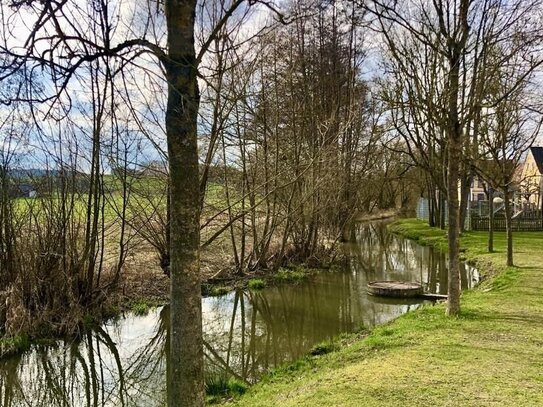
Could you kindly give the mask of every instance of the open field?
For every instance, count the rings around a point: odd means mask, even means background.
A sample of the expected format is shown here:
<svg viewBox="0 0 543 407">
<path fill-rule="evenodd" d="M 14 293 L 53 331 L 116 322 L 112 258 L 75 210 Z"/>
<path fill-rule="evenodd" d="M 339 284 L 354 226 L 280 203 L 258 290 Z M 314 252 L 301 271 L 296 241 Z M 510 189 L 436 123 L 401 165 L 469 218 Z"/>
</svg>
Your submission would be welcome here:
<svg viewBox="0 0 543 407">
<path fill-rule="evenodd" d="M 128 180 L 127 202 L 124 203 L 122 183 L 117 178 L 108 175 L 104 177 L 103 193 L 98 205 L 100 209 L 98 224 L 99 242 L 99 255 L 103 264 L 103 284 L 107 285 L 119 260 L 121 229 L 123 214 L 126 222 L 124 236 L 124 248 L 127 254 L 123 267 L 119 286 L 115 293 L 108 292 L 108 301 L 120 308 L 130 308 L 131 303 L 142 300 L 151 304 L 168 302 L 169 293 L 169 279 L 161 269 L 159 254 L 152 243 L 164 241 L 165 237 L 167 190 L 164 180 L 153 176 L 139 177 Z M 76 238 L 79 243 L 78 250 L 83 250 L 84 234 L 87 229 L 89 198 L 86 187 L 77 192 L 61 194 L 61 190 L 56 190 L 51 194 L 44 193 L 34 198 L 16 197 L 11 202 L 16 235 L 24 240 L 35 239 L 53 227 L 69 231 L 69 236 Z M 227 205 L 224 186 L 215 182 L 208 182 L 201 221 L 211 220 L 202 231 L 202 241 L 208 239 L 225 221 L 225 214 L 220 214 Z M 222 270 L 230 270 L 230 258 L 228 231 L 202 250 L 202 280 L 205 281 Z"/>
<path fill-rule="evenodd" d="M 457 318 L 445 317 L 443 305 L 428 306 L 405 315 L 387 325 L 376 328 L 368 336 L 352 335 L 339 339 L 339 350 L 320 356 L 310 356 L 282 369 L 275 371 L 233 403 L 240 406 L 468 406 L 543 406 L 543 233 L 535 232 L 515 233 L 515 259 L 517 267 L 505 268 L 505 233 L 497 233 L 495 239 L 496 253 L 486 254 L 486 232 L 471 232 L 464 235 L 461 242 L 464 258 L 476 264 L 484 276 L 484 281 L 475 289 L 462 295 L 462 314 Z M 430 228 L 417 220 L 403 220 L 392 226 L 395 231 L 426 244 L 444 248 L 447 244 L 445 231 Z"/>
</svg>

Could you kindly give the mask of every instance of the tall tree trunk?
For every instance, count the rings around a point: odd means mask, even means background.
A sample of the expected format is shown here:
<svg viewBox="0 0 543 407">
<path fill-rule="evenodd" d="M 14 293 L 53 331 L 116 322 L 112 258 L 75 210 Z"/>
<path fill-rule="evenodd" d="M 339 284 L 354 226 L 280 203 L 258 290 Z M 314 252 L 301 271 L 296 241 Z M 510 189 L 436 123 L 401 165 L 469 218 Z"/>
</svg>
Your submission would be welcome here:
<svg viewBox="0 0 543 407">
<path fill-rule="evenodd" d="M 512 223 L 512 210 L 510 198 L 510 190 L 507 186 L 504 190 L 504 201 L 505 217 L 506 225 L 507 247 L 507 266 L 514 266 L 513 257 L 513 246 Z"/>
<path fill-rule="evenodd" d="M 170 204 L 171 213 L 170 246 L 171 269 L 170 342 L 170 356 L 168 368 L 168 403 L 169 407 L 180 406 L 204 406 L 203 353 L 199 264 L 200 196 L 198 164 L 197 137 L 197 118 L 199 99 L 194 41 L 195 0 L 185 1 L 165 1 L 165 7 L 168 30 L 168 60 L 165 65 L 168 84 L 168 101 L 166 115 L 166 125 L 169 161 L 171 197 Z"/>
<path fill-rule="evenodd" d="M 431 215 L 433 225 L 429 226 L 435 227 L 439 227 L 439 216 L 440 218 L 439 209 L 439 200 L 435 190 L 434 188 L 433 194 L 428 193 L 429 207 L 431 207 Z"/>
<path fill-rule="evenodd" d="M 460 232 L 459 225 L 459 210 L 458 187 L 459 164 L 460 152 L 462 145 L 460 137 L 451 135 L 449 139 L 448 181 L 447 179 L 448 189 L 448 253 L 449 259 L 448 282 L 448 292 L 447 315 L 457 315 L 460 310 L 460 291 L 459 268 L 459 236 Z"/>
<path fill-rule="evenodd" d="M 450 70 L 448 77 L 448 100 L 447 135 L 449 145 L 448 152 L 447 175 L 448 210 L 448 252 L 449 259 L 448 282 L 448 299 L 446 311 L 448 315 L 457 315 L 460 311 L 460 285 L 459 262 L 459 237 L 460 233 L 459 222 L 459 209 L 458 188 L 459 174 L 462 150 L 463 145 L 462 140 L 462 129 L 459 117 L 458 97 L 459 93 L 459 81 L 460 45 L 458 43 L 452 50 L 452 54 L 449 60 Z M 460 13 L 462 18 L 467 18 L 467 9 Z M 468 7 L 464 2 L 463 7 Z M 467 20 L 463 23 L 467 24 Z"/>
<path fill-rule="evenodd" d="M 436 195 L 435 188 L 432 182 L 428 180 L 427 185 L 428 206 L 429 214 L 429 224 L 432 228 L 439 225 L 437 213 L 438 212 L 436 200 Z"/>
</svg>

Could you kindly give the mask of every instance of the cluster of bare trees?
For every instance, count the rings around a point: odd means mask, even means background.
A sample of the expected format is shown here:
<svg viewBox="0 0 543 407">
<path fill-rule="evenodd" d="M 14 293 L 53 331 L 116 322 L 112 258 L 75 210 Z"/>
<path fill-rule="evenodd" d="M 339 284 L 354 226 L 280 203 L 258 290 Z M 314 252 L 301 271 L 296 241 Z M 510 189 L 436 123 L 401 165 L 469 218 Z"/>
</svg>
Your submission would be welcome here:
<svg viewBox="0 0 543 407">
<path fill-rule="evenodd" d="M 373 98 L 370 84 L 361 76 L 364 60 L 364 10 L 352 2 L 292 1 L 280 9 L 272 1 L 228 1 L 144 3 L 96 0 L 69 2 L 59 0 L 43 2 L 2 1 L 0 51 L 2 90 L 2 122 L 1 279 L 3 333 L 39 332 L 42 326 L 61 332 L 70 331 L 90 308 L 100 308 L 109 288 L 116 288 L 136 239 L 147 241 L 158 251 L 161 266 L 171 277 L 171 368 L 168 374 L 172 406 L 202 404 L 202 354 L 200 298 L 200 252 L 211 247 L 226 251 L 233 271 L 243 273 L 262 268 L 276 268 L 290 261 L 312 263 L 325 261 L 356 211 L 395 207 L 399 191 L 405 205 L 410 194 L 401 177 L 408 166 L 390 161 L 390 151 L 381 144 L 380 105 Z M 22 198 L 11 192 L 23 182 L 34 183 L 43 183 L 36 198 Z M 167 163 L 151 177 L 138 169 L 144 159 Z M 17 169 L 37 168 L 47 175 L 14 177 Z M 74 324 L 67 324 L 65 309 L 70 309 Z"/>
<path fill-rule="evenodd" d="M 536 112 L 538 102 L 533 80 L 543 60 L 540 54 L 542 34 L 540 29 L 541 5 L 539 1 L 477 1 L 463 0 L 458 2 L 438 1 L 397 3 L 384 1 L 371 2 L 367 8 L 374 17 L 384 42 L 384 66 L 387 73 L 382 83 L 383 98 L 389 110 L 388 120 L 393 133 L 403 141 L 403 149 L 419 167 L 425 170 L 432 211 L 431 223 L 445 225 L 445 199 L 448 211 L 449 261 L 449 291 L 448 312 L 456 315 L 459 311 L 458 236 L 464 227 L 469 189 L 474 175 L 478 175 L 503 192 L 508 207 L 513 175 L 523 154 L 533 141 L 539 128 Z M 507 264 L 512 264 L 512 250 L 510 245 Z M 509 220 L 512 212 L 506 207 Z"/>
<path fill-rule="evenodd" d="M 382 107 L 373 96 L 371 84 L 361 76 L 365 61 L 364 28 L 360 23 L 365 11 L 348 4 L 313 7 L 317 2 L 296 2 L 285 11 L 292 23 L 275 22 L 262 28 L 254 36 L 245 32 L 239 21 L 250 18 L 246 13 L 230 20 L 210 45 L 211 50 L 200 67 L 204 80 L 201 87 L 200 128 L 201 133 L 200 158 L 201 249 L 204 263 L 218 274 L 222 271 L 249 273 L 258 269 L 275 269 L 290 262 L 317 264 L 329 261 L 334 246 L 355 213 L 407 205 L 412 195 L 406 175 L 411 165 L 405 160 L 394 160 L 394 150 L 382 143 L 384 134 L 379 122 Z M 157 205 L 154 195 L 145 200 L 145 190 L 137 204 L 147 201 L 153 215 L 141 210 L 138 230 L 160 254 L 165 272 L 169 270 L 168 215 L 164 206 Z M 168 173 L 162 173 L 162 188 L 166 191 Z M 214 9 L 207 12 L 215 21 Z"/>
<path fill-rule="evenodd" d="M 289 261 L 308 262 L 317 261 L 339 236 L 354 212 L 378 203 L 386 205 L 385 199 L 361 188 L 363 179 L 368 179 L 372 165 L 380 164 L 383 157 L 376 125 L 379 112 L 369 96 L 368 85 L 359 77 L 363 57 L 359 26 L 353 22 L 359 12 L 355 8 L 340 10 L 332 5 L 315 9 L 309 4 L 293 3 L 288 13 L 294 21 L 288 25 L 278 24 L 246 45 L 246 52 L 242 55 L 231 49 L 217 55 L 217 59 L 227 67 L 213 85 L 213 111 L 220 115 L 211 125 L 210 146 L 216 147 L 217 153 L 213 156 L 210 147 L 206 153 L 222 171 L 218 178 L 224 189 L 226 225 L 236 270 L 244 272 L 260 268 L 275 268 Z M 212 242 L 207 238 L 204 245 Z"/>
<path fill-rule="evenodd" d="M 58 333 L 74 333 L 82 317 L 90 308 L 101 313 L 104 296 L 110 288 L 118 282 L 135 232 L 127 228 L 126 214 L 130 191 L 127 180 L 127 161 L 137 160 L 139 152 L 134 147 L 138 142 L 129 131 L 127 122 L 107 107 L 113 101 L 112 82 L 101 76 L 102 72 L 98 63 L 88 67 L 88 90 L 92 98 L 74 102 L 71 110 L 65 105 L 47 106 L 49 118 L 40 122 L 32 120 L 44 113 L 40 105 L 14 102 L 3 109 L 0 127 L 3 142 L 0 154 L 0 175 L 2 184 L 0 245 L 2 256 L 2 304 L 0 315 L 4 334 L 12 335 L 22 332 L 43 334 Z M 114 177 L 106 174 L 105 169 L 113 162 L 123 162 L 125 170 Z M 65 313 L 67 306 L 73 312 Z"/>
<path fill-rule="evenodd" d="M 449 246 L 449 314 L 459 313 L 458 237 L 463 224 L 469 186 L 476 173 L 505 194 L 506 207 L 516 164 L 539 130 L 538 107 L 532 82 L 541 63 L 540 0 L 380 1 L 292 1 L 279 5 L 271 1 L 224 0 L 147 2 L 91 0 L 76 2 L 57 0 L 42 2 L 1 1 L 0 76 L 2 80 L 0 198 L 0 290 L 3 332 L 14 333 L 67 307 L 83 312 L 103 302 L 105 292 L 119 283 L 127 259 L 137 240 L 147 242 L 158 254 L 160 265 L 171 279 L 170 405 L 200 405 L 203 401 L 200 272 L 200 259 L 221 251 L 229 271 L 242 274 L 261 269 L 275 269 L 290 262 L 320 264 L 329 260 L 355 213 L 407 206 L 414 194 L 424 189 L 433 202 L 433 222 L 445 226 L 445 200 L 448 208 Z M 28 167 L 32 161 L 47 173 L 39 199 L 21 199 L 12 193 L 18 182 L 13 169 Z M 364 71 L 378 60 L 383 61 L 377 84 Z M 368 62 L 368 37 L 380 34 Z M 142 161 L 159 162 L 142 170 Z"/>
</svg>

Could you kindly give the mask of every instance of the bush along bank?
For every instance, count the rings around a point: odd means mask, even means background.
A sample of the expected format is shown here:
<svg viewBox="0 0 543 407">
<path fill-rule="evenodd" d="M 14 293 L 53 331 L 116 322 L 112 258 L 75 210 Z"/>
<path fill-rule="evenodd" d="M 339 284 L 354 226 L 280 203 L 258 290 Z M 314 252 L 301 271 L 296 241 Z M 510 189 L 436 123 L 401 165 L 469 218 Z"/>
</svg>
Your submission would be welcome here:
<svg viewBox="0 0 543 407">
<path fill-rule="evenodd" d="M 282 267 L 275 271 L 260 271 L 256 273 L 247 275 L 235 276 L 223 279 L 211 280 L 202 284 L 202 296 L 218 296 L 226 294 L 237 289 L 247 289 L 255 291 L 274 286 L 285 284 L 297 284 L 307 280 L 316 273 L 328 270 L 338 270 L 340 265 L 334 264 L 328 267 L 318 268 L 308 267 L 301 265 Z"/>
</svg>

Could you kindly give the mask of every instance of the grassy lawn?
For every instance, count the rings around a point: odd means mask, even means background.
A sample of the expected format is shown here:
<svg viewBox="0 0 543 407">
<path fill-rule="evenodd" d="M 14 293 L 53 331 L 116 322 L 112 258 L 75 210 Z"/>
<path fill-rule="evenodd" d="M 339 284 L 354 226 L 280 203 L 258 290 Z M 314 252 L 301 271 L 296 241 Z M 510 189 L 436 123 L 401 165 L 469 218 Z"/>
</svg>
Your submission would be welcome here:
<svg viewBox="0 0 543 407">
<path fill-rule="evenodd" d="M 352 335 L 343 340 L 339 350 L 320 356 L 309 356 L 271 374 L 233 403 L 240 406 L 485 406 L 542 406 L 543 400 L 543 232 L 515 233 L 515 268 L 505 268 L 505 233 L 496 233 L 495 243 L 496 253 L 486 254 L 486 232 L 470 232 L 461 239 L 464 258 L 476 264 L 486 278 L 478 288 L 463 294 L 461 316 L 457 318 L 446 318 L 443 305 L 428 306 L 407 314 L 388 324 L 374 329 L 368 336 Z M 446 243 L 445 231 L 431 229 L 417 220 L 403 220 L 393 226 L 395 231 L 416 239 L 422 244 L 444 247 Z"/>
</svg>

